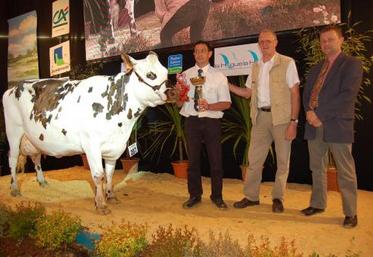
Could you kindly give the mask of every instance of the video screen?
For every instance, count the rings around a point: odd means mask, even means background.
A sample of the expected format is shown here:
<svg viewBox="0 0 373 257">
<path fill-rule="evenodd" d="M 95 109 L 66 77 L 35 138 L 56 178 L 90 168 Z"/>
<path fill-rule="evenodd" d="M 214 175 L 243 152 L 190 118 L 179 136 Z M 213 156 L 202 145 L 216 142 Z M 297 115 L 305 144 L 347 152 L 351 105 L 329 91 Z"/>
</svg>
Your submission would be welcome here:
<svg viewBox="0 0 373 257">
<path fill-rule="evenodd" d="M 275 31 L 281 31 L 340 22 L 340 0 L 315 0 L 311 1 L 305 0 L 228 0 L 84 0 L 84 10 L 86 49 L 86 60 L 92 60 L 119 55 L 123 52 L 130 53 L 188 44 L 201 40 L 209 41 L 234 38 L 256 34 L 264 28 L 269 28 Z"/>
</svg>

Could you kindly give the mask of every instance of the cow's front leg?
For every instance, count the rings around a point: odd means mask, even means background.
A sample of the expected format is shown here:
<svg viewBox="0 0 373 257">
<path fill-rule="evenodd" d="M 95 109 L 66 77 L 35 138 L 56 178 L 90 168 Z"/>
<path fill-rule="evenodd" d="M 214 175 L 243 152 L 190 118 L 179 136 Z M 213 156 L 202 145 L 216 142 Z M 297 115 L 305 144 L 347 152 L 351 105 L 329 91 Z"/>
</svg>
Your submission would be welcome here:
<svg viewBox="0 0 373 257">
<path fill-rule="evenodd" d="M 86 154 L 90 168 L 92 177 L 95 185 L 95 202 L 96 210 L 97 210 L 99 214 L 101 214 L 105 215 L 111 213 L 110 209 L 107 208 L 107 204 L 106 203 L 103 189 L 105 181 L 105 176 L 102 165 L 102 161 L 101 156 L 100 154 L 96 155 L 92 154 L 93 153 L 86 152 Z"/>
<path fill-rule="evenodd" d="M 117 197 L 116 197 L 113 189 L 112 180 L 115 169 L 116 160 L 106 160 L 105 158 L 105 168 L 106 180 L 106 184 L 105 193 L 107 202 L 111 204 L 117 204 L 120 202 Z"/>
</svg>

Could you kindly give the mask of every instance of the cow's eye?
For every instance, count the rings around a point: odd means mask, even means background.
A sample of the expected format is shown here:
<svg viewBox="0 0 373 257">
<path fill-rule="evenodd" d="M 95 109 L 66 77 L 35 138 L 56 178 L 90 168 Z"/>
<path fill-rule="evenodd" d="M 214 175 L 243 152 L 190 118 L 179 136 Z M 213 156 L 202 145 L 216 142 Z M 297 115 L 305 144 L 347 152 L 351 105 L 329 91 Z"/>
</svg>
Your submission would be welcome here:
<svg viewBox="0 0 373 257">
<path fill-rule="evenodd" d="M 147 78 L 148 78 L 152 80 L 154 80 L 158 77 L 157 76 L 156 74 L 152 72 L 149 72 L 146 74 Z"/>
</svg>

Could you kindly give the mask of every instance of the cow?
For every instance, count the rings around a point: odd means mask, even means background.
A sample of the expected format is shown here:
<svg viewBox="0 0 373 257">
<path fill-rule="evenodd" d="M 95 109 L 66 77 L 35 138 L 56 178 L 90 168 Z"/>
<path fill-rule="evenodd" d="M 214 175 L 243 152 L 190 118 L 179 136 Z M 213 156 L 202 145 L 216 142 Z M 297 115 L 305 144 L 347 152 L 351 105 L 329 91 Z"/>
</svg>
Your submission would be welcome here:
<svg viewBox="0 0 373 257">
<path fill-rule="evenodd" d="M 25 81 L 6 91 L 3 96 L 3 101 L 7 136 L 10 148 L 9 157 L 9 165 L 11 169 L 11 192 L 13 196 L 20 195 L 16 175 L 17 158 L 19 157 L 21 141 L 23 146 L 27 143 L 28 153 L 39 163 L 35 164 L 38 182 L 42 185 L 46 184 L 40 166 L 40 154 L 58 157 L 75 155 L 85 153 L 88 160 L 93 181 L 95 185 L 95 202 L 96 210 L 101 214 L 111 213 L 106 202 L 118 202 L 113 191 L 112 178 L 115 167 L 116 161 L 126 149 L 128 140 L 134 124 L 141 114 L 148 106 L 152 107 L 163 104 L 168 100 L 168 96 L 175 96 L 174 88 L 171 88 L 167 78 L 167 69 L 159 62 L 158 57 L 154 52 L 150 52 L 145 59 L 136 60 L 125 54 L 121 55 L 127 70 L 114 76 L 94 76 L 80 81 L 54 78 Z M 105 170 L 102 164 L 102 158 L 105 163 Z"/>
</svg>

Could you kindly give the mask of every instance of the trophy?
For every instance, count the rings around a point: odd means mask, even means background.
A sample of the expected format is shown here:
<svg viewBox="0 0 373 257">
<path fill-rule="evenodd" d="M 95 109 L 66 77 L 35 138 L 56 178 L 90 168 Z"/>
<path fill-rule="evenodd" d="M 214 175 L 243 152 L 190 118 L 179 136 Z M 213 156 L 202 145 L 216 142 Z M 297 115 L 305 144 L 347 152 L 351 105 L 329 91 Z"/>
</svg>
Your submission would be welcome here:
<svg viewBox="0 0 373 257">
<path fill-rule="evenodd" d="M 190 82 L 195 86 L 194 99 L 194 109 L 197 111 L 203 111 L 199 108 L 198 101 L 198 100 L 203 98 L 202 91 L 202 87 L 206 80 L 206 78 L 205 76 L 201 76 L 199 71 L 199 76 L 197 77 L 190 78 Z"/>
</svg>

